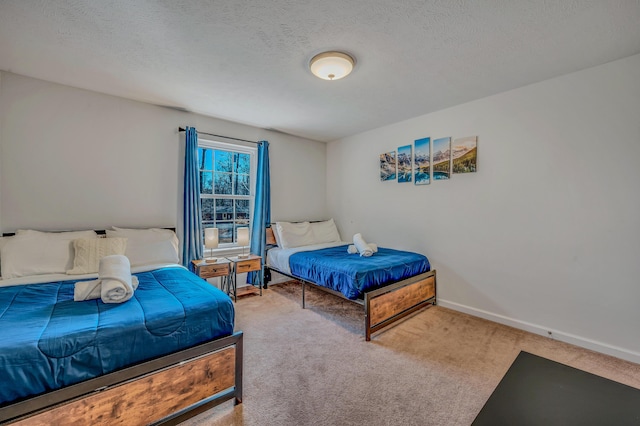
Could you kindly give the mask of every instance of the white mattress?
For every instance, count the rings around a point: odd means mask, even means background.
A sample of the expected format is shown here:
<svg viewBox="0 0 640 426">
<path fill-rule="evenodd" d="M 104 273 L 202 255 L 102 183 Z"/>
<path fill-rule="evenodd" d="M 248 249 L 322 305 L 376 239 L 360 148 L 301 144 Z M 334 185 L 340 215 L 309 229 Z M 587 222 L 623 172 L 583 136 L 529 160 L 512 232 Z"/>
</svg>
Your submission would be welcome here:
<svg viewBox="0 0 640 426">
<path fill-rule="evenodd" d="M 286 274 L 291 275 L 291 272 L 289 262 L 289 257 L 293 254 L 298 252 L 315 250 L 349 244 L 348 242 L 334 242 L 330 243 L 326 243 L 285 249 L 278 247 L 273 248 L 268 250 L 267 253 L 266 265 L 269 267 Z"/>
</svg>

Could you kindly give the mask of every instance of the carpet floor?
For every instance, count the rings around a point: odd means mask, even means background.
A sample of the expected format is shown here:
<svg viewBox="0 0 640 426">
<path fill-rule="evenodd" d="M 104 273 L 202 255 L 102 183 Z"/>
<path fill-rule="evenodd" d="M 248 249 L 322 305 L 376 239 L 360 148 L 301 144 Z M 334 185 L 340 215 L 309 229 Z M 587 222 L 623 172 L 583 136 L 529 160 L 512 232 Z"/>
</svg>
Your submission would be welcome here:
<svg viewBox="0 0 640 426">
<path fill-rule="evenodd" d="M 230 401 L 183 422 L 187 426 L 228 425 L 470 425 L 521 350 L 568 365 L 640 389 L 640 365 L 567 344 L 437 306 L 423 310 L 374 335 L 371 342 L 365 342 L 363 332 L 363 307 L 315 289 L 307 290 L 307 309 L 301 309 L 301 289 L 299 283 L 289 282 L 270 286 L 262 295 L 238 299 L 236 306 L 236 329 L 244 331 L 244 388 L 243 403 L 236 406 Z"/>
</svg>

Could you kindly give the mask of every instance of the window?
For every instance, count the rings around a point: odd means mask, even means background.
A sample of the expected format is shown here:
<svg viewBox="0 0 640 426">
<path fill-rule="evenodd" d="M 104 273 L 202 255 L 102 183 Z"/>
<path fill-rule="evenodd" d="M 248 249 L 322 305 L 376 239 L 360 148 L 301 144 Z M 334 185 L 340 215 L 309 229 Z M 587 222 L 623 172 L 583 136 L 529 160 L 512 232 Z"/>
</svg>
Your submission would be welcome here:
<svg viewBox="0 0 640 426">
<path fill-rule="evenodd" d="M 249 227 L 252 215 L 255 185 L 255 165 L 256 149 L 219 142 L 199 140 L 198 154 L 200 187 L 200 196 L 203 228 L 212 227 L 218 228 L 220 247 L 230 247 L 236 244 L 236 228 L 241 227 Z"/>
</svg>

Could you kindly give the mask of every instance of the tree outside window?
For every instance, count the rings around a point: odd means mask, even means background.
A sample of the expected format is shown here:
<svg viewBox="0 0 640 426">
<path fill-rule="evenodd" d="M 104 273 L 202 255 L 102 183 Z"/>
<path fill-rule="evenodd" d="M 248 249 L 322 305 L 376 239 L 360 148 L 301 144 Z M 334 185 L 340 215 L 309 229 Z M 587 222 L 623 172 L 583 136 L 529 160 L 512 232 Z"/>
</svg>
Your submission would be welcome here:
<svg viewBox="0 0 640 426">
<path fill-rule="evenodd" d="M 252 152 L 238 150 L 218 148 L 214 146 L 199 146 L 198 155 L 200 179 L 200 194 L 203 228 L 212 227 L 219 228 L 219 244 L 236 244 L 237 227 L 249 227 L 251 220 L 251 208 L 253 201 L 252 190 Z"/>
</svg>

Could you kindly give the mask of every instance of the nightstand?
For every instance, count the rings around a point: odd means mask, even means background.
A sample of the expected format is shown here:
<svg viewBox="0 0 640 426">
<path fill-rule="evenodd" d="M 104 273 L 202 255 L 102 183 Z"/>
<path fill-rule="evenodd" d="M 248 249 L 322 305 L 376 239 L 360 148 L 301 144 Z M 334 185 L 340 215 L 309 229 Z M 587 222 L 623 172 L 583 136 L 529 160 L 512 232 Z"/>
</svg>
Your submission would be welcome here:
<svg viewBox="0 0 640 426">
<path fill-rule="evenodd" d="M 229 294 L 231 289 L 231 267 L 232 263 L 226 258 L 218 258 L 217 262 L 213 263 L 208 263 L 204 260 L 193 260 L 192 263 L 193 264 L 197 275 L 205 280 L 209 278 L 220 277 L 221 279 L 220 285 L 221 289 Z"/>
<path fill-rule="evenodd" d="M 248 272 L 257 272 L 259 275 L 259 283 L 258 287 L 261 296 L 262 294 L 263 279 L 262 260 L 261 256 L 251 254 L 246 258 L 240 258 L 237 256 L 227 258 L 227 260 L 231 262 L 232 270 L 230 275 L 231 279 L 231 286 L 235 300 L 237 300 L 237 274 Z"/>
</svg>

